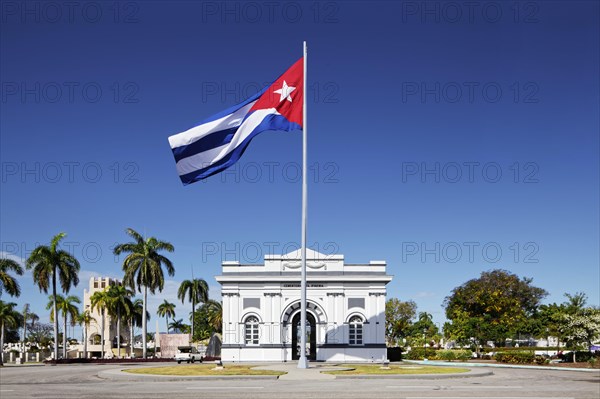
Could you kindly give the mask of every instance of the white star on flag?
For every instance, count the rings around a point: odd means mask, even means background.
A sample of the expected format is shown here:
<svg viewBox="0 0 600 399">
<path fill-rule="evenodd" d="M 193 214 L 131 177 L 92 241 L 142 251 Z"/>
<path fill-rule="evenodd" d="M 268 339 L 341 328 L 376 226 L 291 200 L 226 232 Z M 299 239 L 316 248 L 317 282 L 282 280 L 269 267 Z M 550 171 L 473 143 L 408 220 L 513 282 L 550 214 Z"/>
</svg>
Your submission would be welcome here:
<svg viewBox="0 0 600 399">
<path fill-rule="evenodd" d="M 284 80 L 282 88 L 274 91 L 274 93 L 280 94 L 280 102 L 286 99 L 291 102 L 292 102 L 290 95 L 296 88 L 294 87 L 288 86 L 286 81 Z"/>
</svg>

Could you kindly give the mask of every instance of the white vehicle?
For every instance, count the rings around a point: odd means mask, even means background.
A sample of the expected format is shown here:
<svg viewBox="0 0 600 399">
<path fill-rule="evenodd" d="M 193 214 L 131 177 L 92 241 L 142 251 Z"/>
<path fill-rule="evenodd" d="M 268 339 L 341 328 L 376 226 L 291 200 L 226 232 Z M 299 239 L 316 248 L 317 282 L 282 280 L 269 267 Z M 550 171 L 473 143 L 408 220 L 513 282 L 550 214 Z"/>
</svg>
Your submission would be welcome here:
<svg viewBox="0 0 600 399">
<path fill-rule="evenodd" d="M 196 361 L 201 361 L 201 356 L 198 352 L 196 348 L 192 346 L 179 346 L 178 349 L 176 356 L 175 354 L 175 359 L 179 365 L 182 362 L 193 363 Z"/>
</svg>

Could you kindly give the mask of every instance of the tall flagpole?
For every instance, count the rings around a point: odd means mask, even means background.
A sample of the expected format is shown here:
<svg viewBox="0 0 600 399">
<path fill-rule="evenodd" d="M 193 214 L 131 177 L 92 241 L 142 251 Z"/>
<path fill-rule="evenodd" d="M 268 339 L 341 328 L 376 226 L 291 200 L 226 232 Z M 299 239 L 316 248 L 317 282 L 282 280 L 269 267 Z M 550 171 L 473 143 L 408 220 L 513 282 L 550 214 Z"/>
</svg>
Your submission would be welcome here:
<svg viewBox="0 0 600 399">
<path fill-rule="evenodd" d="M 306 318 L 307 296 L 306 267 L 306 248 L 307 226 L 307 44 L 305 40 L 303 43 L 303 127 L 302 131 L 303 139 L 302 172 L 302 215 L 301 262 L 301 331 L 300 356 L 297 367 L 303 369 L 308 368 L 308 363 L 306 355 Z"/>
</svg>

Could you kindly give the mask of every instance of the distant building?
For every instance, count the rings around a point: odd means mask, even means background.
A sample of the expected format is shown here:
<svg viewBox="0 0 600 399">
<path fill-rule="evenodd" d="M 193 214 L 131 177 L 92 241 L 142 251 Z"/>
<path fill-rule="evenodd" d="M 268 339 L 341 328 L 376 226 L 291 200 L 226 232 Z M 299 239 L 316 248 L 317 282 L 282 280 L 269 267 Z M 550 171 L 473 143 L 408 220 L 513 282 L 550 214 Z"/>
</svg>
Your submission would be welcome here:
<svg viewBox="0 0 600 399">
<path fill-rule="evenodd" d="M 309 360 L 330 361 L 380 361 L 386 358 L 385 329 L 385 312 L 386 286 L 393 278 L 386 273 L 386 261 L 372 261 L 367 264 L 345 264 L 343 255 L 326 255 L 307 249 L 307 329 L 308 333 L 306 353 Z M 215 277 L 222 287 L 223 307 L 223 339 L 221 356 L 224 361 L 293 361 L 300 357 L 300 250 L 285 255 L 266 255 L 264 264 L 243 265 L 238 262 L 222 262 L 222 275 Z"/>
<path fill-rule="evenodd" d="M 88 357 L 93 357 L 100 358 L 102 350 L 101 335 L 102 315 L 97 307 L 92 311 L 90 298 L 95 292 L 102 291 L 113 285 L 120 285 L 122 281 L 106 277 L 95 278 L 93 276 L 89 281 L 89 290 L 84 290 L 83 311 L 90 311 L 91 316 L 95 319 L 90 325 L 87 332 L 88 342 Z M 105 340 L 104 345 L 105 356 L 111 357 L 117 355 L 117 333 L 116 320 L 105 314 L 105 323 L 104 336 Z M 121 356 L 129 355 L 130 332 L 128 323 L 126 319 L 122 317 L 121 324 Z M 78 346 L 79 357 L 83 357 L 83 345 Z"/>
</svg>

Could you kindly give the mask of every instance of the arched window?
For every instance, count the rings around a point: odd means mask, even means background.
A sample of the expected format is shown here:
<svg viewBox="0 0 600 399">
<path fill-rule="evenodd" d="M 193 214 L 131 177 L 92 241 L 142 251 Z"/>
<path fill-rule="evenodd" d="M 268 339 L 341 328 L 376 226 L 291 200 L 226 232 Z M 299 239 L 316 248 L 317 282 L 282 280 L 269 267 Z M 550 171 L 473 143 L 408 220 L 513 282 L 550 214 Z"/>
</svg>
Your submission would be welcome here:
<svg viewBox="0 0 600 399">
<path fill-rule="evenodd" d="M 259 321 L 257 317 L 253 316 L 249 316 L 246 320 L 244 326 L 245 324 L 245 345 L 259 345 Z"/>
<path fill-rule="evenodd" d="M 349 322 L 349 345 L 363 345 L 363 319 L 359 316 L 353 316 Z"/>
</svg>

